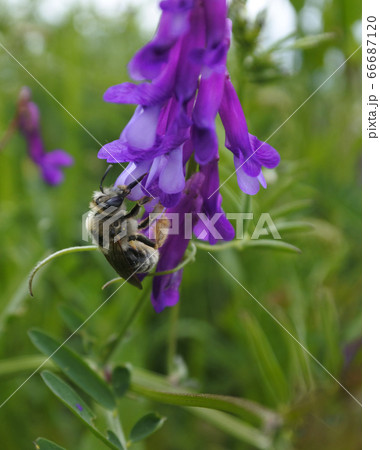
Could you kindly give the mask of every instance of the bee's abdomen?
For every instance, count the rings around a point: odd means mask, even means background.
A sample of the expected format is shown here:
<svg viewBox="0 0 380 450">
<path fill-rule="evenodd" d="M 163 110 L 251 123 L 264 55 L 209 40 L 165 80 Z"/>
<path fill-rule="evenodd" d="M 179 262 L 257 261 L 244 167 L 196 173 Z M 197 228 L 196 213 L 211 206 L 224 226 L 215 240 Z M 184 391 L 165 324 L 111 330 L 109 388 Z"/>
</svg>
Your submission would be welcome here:
<svg viewBox="0 0 380 450">
<path fill-rule="evenodd" d="M 137 273 L 142 273 L 149 272 L 155 266 L 158 261 L 159 256 L 158 251 L 152 248 L 145 246 L 140 246 L 136 249 L 129 247 L 125 252 L 125 256 L 129 263 Z"/>
</svg>

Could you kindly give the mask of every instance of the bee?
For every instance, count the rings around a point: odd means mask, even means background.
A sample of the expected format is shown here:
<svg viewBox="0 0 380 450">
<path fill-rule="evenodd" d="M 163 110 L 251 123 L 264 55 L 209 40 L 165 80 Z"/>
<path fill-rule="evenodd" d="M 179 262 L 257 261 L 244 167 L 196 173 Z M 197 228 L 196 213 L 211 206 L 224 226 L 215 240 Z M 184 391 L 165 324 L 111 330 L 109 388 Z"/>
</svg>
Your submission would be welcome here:
<svg viewBox="0 0 380 450">
<path fill-rule="evenodd" d="M 94 191 L 90 206 L 90 210 L 86 222 L 86 227 L 92 238 L 94 244 L 98 246 L 110 264 L 120 276 L 136 287 L 142 290 L 142 284 L 136 274 L 150 272 L 155 266 L 159 259 L 159 248 L 164 244 L 166 237 L 165 229 L 169 225 L 164 215 L 155 221 L 154 228 L 154 241 L 141 232 L 152 225 L 151 221 L 149 216 L 139 223 L 137 217 L 143 205 L 152 199 L 148 197 L 144 197 L 135 204 L 130 211 L 127 211 L 124 201 L 133 188 L 139 184 L 146 174 L 137 179 L 128 185 L 120 185 L 113 187 L 103 188 L 103 181 L 112 166 L 109 166 L 100 183 L 100 191 Z"/>
</svg>

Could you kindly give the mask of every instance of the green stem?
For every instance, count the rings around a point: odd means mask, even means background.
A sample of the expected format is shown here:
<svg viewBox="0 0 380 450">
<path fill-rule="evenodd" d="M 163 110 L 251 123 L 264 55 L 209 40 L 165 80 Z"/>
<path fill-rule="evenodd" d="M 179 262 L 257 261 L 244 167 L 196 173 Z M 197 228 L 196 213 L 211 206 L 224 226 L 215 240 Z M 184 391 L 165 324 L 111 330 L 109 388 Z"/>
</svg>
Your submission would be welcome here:
<svg viewBox="0 0 380 450">
<path fill-rule="evenodd" d="M 18 287 L 15 293 L 11 297 L 9 301 L 1 312 L 0 315 L 0 338 L 5 330 L 8 321 L 11 316 L 17 315 L 18 312 L 22 310 L 27 298 L 29 298 L 27 294 L 27 290 L 28 276 L 21 282 L 20 282 Z"/>
<path fill-rule="evenodd" d="M 67 254 L 79 252 L 98 250 L 97 246 L 92 245 L 90 246 L 80 246 L 72 247 L 60 250 L 54 253 L 38 263 L 34 268 L 31 273 L 29 277 L 29 292 L 32 297 L 33 295 L 32 286 L 33 280 L 37 272 L 44 266 L 51 261 L 57 257 Z"/>
<path fill-rule="evenodd" d="M 116 410 L 112 411 L 107 410 L 102 407 L 98 404 L 94 403 L 93 407 L 96 417 L 101 419 L 105 421 L 110 430 L 114 432 L 117 436 L 120 441 L 121 437 L 116 431 L 117 428 L 115 422 L 115 417 L 112 417 L 113 414 L 116 414 Z M 91 432 L 108 447 L 114 450 L 119 450 L 105 435 L 97 429 L 93 423 L 89 427 L 87 422 L 84 422 L 88 427 Z M 124 433 L 122 431 L 122 435 L 125 441 Z"/>
<path fill-rule="evenodd" d="M 115 434 L 118 438 L 123 447 L 123 448 L 127 448 L 127 444 L 123 429 L 121 424 L 119 415 L 117 414 L 117 410 L 112 411 L 108 410 L 105 411 L 105 416 L 107 423 L 109 427 Z"/>
<path fill-rule="evenodd" d="M 228 414 L 219 411 L 196 407 L 183 407 L 203 421 L 205 421 L 213 425 L 227 434 L 243 442 L 247 443 L 254 448 L 262 450 L 273 449 L 272 438 L 259 429 L 256 428 L 249 425 L 245 422 Z"/>
<path fill-rule="evenodd" d="M 13 119 L 9 126 L 4 135 L 0 141 L 0 151 L 2 151 L 16 130 L 17 126 L 17 117 Z"/>
<path fill-rule="evenodd" d="M 211 394 L 183 392 L 171 392 L 149 388 L 138 383 L 132 383 L 130 389 L 134 392 L 152 400 L 162 403 L 174 405 L 193 407 L 201 407 L 223 411 L 235 414 L 250 423 L 257 424 L 260 418 L 266 417 L 268 420 L 269 416 L 262 407 L 248 400 L 240 398 L 228 396 Z"/>
<path fill-rule="evenodd" d="M 178 303 L 170 309 L 170 318 L 168 338 L 167 362 L 167 372 L 169 376 L 173 373 L 175 366 L 174 362 L 177 348 L 177 330 L 179 315 L 179 303 Z"/>
<path fill-rule="evenodd" d="M 26 356 L 9 358 L 0 361 L 0 378 L 14 377 L 19 374 L 25 372 L 31 372 L 41 365 L 45 361 L 44 369 L 55 369 L 54 363 L 50 360 L 46 361 L 46 357 L 39 355 L 28 355 Z"/>
<path fill-rule="evenodd" d="M 200 394 L 192 392 L 191 390 L 172 385 L 164 376 L 155 373 L 138 367 L 133 367 L 131 374 L 132 374 L 131 390 L 158 401 L 165 403 L 176 404 L 184 406 L 193 406 L 208 407 L 232 412 L 251 421 L 261 420 L 266 425 L 280 422 L 281 418 L 277 413 L 258 404 L 250 400 L 235 397 L 209 394 Z M 174 397 L 170 396 L 174 393 Z"/>
<path fill-rule="evenodd" d="M 279 240 L 263 239 L 252 240 L 248 238 L 238 240 L 234 240 L 223 244 L 212 245 L 196 242 L 196 247 L 206 251 L 213 252 L 222 251 L 229 248 L 236 248 L 240 250 L 246 247 L 270 248 L 272 249 L 296 253 L 301 253 L 301 250 L 297 247 L 291 244 Z"/>
<path fill-rule="evenodd" d="M 110 344 L 106 351 L 106 352 L 102 360 L 103 365 L 106 365 L 111 359 L 117 350 L 125 336 L 128 329 L 131 325 L 135 319 L 142 308 L 149 293 L 151 291 L 150 286 L 145 286 L 143 291 L 131 313 L 122 327 L 117 336 Z"/>
<path fill-rule="evenodd" d="M 194 155 L 195 154 L 192 154 L 188 162 L 186 176 L 186 180 L 188 180 L 197 170 L 198 165 L 195 160 Z"/>
<path fill-rule="evenodd" d="M 190 244 L 191 249 L 187 257 L 177 266 L 173 269 L 168 270 L 159 272 L 148 273 L 147 276 L 153 276 L 151 277 L 161 276 L 173 273 L 177 271 L 178 271 L 184 267 L 190 262 L 194 261 L 197 249 L 196 245 L 192 242 Z"/>
</svg>

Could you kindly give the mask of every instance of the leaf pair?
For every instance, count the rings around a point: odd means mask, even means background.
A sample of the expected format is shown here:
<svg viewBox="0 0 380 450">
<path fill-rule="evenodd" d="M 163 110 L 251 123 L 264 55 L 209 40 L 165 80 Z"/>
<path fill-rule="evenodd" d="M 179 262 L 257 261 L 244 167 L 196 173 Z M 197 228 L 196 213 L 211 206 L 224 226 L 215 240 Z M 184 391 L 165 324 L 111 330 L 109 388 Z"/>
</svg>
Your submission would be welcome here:
<svg viewBox="0 0 380 450">
<path fill-rule="evenodd" d="M 130 382 L 130 371 L 125 367 L 117 367 L 114 371 L 112 377 L 113 393 L 110 387 L 79 355 L 64 346 L 50 336 L 39 330 L 30 330 L 29 335 L 34 345 L 42 352 L 48 356 L 47 360 L 52 359 L 68 378 L 105 409 L 113 412 L 116 408 L 116 396 L 121 397 L 128 391 Z M 136 423 L 132 429 L 127 443 L 123 442 L 124 436 L 119 437 L 111 430 L 107 430 L 107 437 L 96 427 L 94 422 L 96 415 L 79 394 L 61 378 L 48 370 L 42 372 L 41 376 L 47 386 L 90 430 L 95 436 L 101 440 L 110 448 L 114 450 L 123 450 L 132 443 L 142 440 L 160 428 L 166 419 L 161 417 L 154 413 L 147 414 Z M 45 450 L 55 450 L 63 448 L 44 438 L 38 438 L 35 443 L 36 449 Z"/>
</svg>

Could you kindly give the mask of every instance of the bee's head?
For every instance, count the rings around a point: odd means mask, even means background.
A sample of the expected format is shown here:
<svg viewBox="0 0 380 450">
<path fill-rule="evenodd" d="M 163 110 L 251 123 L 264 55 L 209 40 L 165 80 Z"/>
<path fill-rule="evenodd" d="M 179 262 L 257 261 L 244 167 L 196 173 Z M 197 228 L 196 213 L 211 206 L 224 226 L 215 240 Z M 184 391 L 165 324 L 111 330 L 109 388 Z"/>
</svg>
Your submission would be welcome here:
<svg viewBox="0 0 380 450">
<path fill-rule="evenodd" d="M 122 205 L 125 198 L 128 194 L 124 194 L 123 190 L 118 187 L 109 187 L 105 188 L 102 188 L 102 191 L 98 191 L 94 192 L 93 199 L 94 206 L 101 207 L 103 210 L 109 207 L 113 207 L 118 208 Z"/>
<path fill-rule="evenodd" d="M 91 205 L 92 208 L 104 210 L 110 207 L 118 208 L 122 205 L 124 200 L 128 196 L 132 189 L 138 185 L 142 180 L 146 174 L 144 174 L 134 181 L 128 185 L 120 185 L 113 187 L 103 188 L 103 182 L 105 178 L 112 166 L 110 165 L 107 169 L 101 180 L 100 185 L 100 192 L 98 191 L 94 192 L 93 198 L 93 202 Z"/>
</svg>

